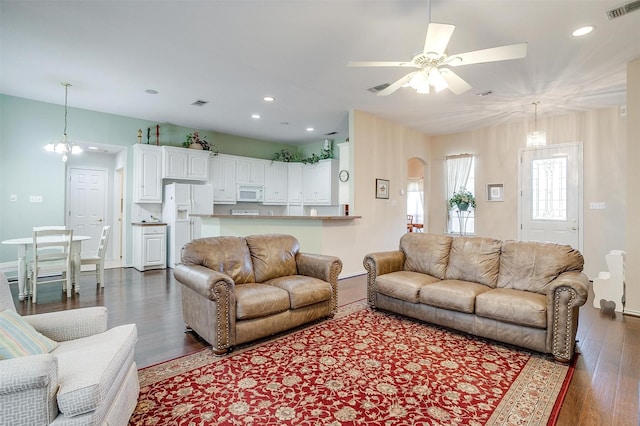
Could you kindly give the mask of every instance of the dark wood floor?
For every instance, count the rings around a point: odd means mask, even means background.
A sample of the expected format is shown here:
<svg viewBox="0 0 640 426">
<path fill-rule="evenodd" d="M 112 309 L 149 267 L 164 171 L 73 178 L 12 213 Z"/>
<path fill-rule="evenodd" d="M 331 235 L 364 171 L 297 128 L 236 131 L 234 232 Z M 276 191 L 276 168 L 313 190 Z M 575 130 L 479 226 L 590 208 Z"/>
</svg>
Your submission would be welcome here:
<svg viewBox="0 0 640 426">
<path fill-rule="evenodd" d="M 90 275 L 81 277 L 81 293 L 68 299 L 62 292 L 60 284 L 49 284 L 38 288 L 38 305 L 17 301 L 17 283 L 11 283 L 11 289 L 19 312 L 24 315 L 90 306 L 103 305 L 109 309 L 109 325 L 114 326 L 133 322 L 137 324 L 139 339 L 136 346 L 136 361 L 139 367 L 144 367 L 204 348 L 208 345 L 190 333 L 185 334 L 180 301 L 180 287 L 173 277 L 171 269 L 141 272 L 131 268 L 105 270 L 105 290 L 97 289 Z M 581 309 L 578 337 L 580 354 L 572 381 L 558 420 L 558 425 L 639 425 L 638 386 L 640 379 L 640 319 L 593 308 L 591 299 Z M 364 275 L 340 281 L 338 303 L 343 305 L 366 297 L 366 281 Z"/>
</svg>

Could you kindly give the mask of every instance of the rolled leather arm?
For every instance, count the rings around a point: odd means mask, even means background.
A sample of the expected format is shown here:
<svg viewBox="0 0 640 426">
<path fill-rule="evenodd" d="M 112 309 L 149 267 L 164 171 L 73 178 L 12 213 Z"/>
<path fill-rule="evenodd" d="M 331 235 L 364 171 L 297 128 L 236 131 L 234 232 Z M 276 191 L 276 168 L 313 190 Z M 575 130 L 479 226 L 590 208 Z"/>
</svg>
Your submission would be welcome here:
<svg viewBox="0 0 640 426">
<path fill-rule="evenodd" d="M 38 331 L 51 339 L 59 342 L 73 340 L 105 332 L 107 328 L 108 312 L 106 307 L 102 306 L 83 308 L 24 316 L 22 318 L 31 325 Z"/>
<path fill-rule="evenodd" d="M 399 251 L 392 251 L 372 253 L 366 254 L 363 260 L 363 265 L 367 271 L 367 288 L 368 302 L 370 306 L 375 307 L 376 295 L 377 292 L 376 281 L 377 276 L 393 272 L 401 271 L 403 269 L 405 257 L 403 252 Z"/>
<path fill-rule="evenodd" d="M 232 292 L 234 288 L 234 281 L 227 275 L 213 270 L 201 265 L 183 264 L 178 264 L 174 269 L 174 276 L 179 282 L 212 301 L 217 301 L 219 295 L 218 293 L 224 289 L 228 292 Z"/>
<path fill-rule="evenodd" d="M 584 273 L 576 271 L 571 271 L 560 274 L 555 280 L 551 282 L 547 290 L 547 299 L 548 323 L 551 328 L 552 355 L 558 360 L 564 362 L 570 362 L 573 357 L 578 323 L 579 307 L 585 304 L 588 296 L 588 278 Z"/>
<path fill-rule="evenodd" d="M 47 423 L 56 418 L 58 411 L 55 400 L 57 391 L 59 386 L 57 372 L 57 358 L 50 354 L 43 354 L 16 358 L 0 361 L 3 365 L 0 369 L 0 418 L 3 424 L 38 424 L 44 419 L 48 419 Z"/>
<path fill-rule="evenodd" d="M 317 278 L 330 283 L 332 287 L 331 311 L 334 312 L 337 308 L 337 287 L 338 277 L 342 269 L 342 262 L 338 257 L 318 254 L 303 253 L 299 252 L 296 256 L 296 261 L 298 274 L 311 277 Z"/>
</svg>

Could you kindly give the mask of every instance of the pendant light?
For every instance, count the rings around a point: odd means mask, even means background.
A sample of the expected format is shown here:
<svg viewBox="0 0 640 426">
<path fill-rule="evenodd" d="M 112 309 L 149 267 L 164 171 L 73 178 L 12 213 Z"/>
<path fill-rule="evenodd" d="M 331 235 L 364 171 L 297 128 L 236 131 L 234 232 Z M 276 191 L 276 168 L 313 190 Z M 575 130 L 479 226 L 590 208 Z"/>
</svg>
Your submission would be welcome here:
<svg viewBox="0 0 640 426">
<path fill-rule="evenodd" d="M 534 131 L 527 133 L 527 148 L 534 148 L 539 147 L 546 146 L 546 131 L 537 131 L 537 106 L 541 102 L 538 101 L 534 102 L 533 101 L 535 118 L 534 119 Z"/>
<path fill-rule="evenodd" d="M 64 129 L 63 136 L 60 142 L 56 143 L 50 143 L 45 146 L 45 150 L 62 154 L 62 161 L 65 162 L 67 161 L 69 153 L 74 154 L 79 154 L 83 152 L 82 148 L 77 145 L 73 141 L 69 141 L 67 133 L 67 118 L 68 110 L 67 106 L 68 98 L 68 89 L 72 84 L 63 82 L 62 84 L 65 88 L 64 120 Z"/>
</svg>

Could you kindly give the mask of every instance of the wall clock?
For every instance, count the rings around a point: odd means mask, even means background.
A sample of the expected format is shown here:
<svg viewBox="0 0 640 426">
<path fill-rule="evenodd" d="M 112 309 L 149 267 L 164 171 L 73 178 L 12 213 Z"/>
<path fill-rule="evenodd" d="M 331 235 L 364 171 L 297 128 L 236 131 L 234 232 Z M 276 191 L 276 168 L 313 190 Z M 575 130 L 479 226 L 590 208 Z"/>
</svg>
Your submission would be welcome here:
<svg viewBox="0 0 640 426">
<path fill-rule="evenodd" d="M 349 178 L 349 172 L 346 170 L 341 170 L 339 173 L 339 178 L 341 182 L 347 182 Z"/>
</svg>

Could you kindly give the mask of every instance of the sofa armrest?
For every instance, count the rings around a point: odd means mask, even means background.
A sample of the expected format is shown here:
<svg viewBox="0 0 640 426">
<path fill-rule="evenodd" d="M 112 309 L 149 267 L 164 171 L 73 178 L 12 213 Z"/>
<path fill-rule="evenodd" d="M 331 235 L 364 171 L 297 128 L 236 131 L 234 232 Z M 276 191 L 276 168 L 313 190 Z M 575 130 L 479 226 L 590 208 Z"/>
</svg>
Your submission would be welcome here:
<svg viewBox="0 0 640 426">
<path fill-rule="evenodd" d="M 551 282 L 547 290 L 547 316 L 548 323 L 551 328 L 552 354 L 558 360 L 564 362 L 570 362 L 574 353 L 578 322 L 579 308 L 587 302 L 589 279 L 584 273 L 577 271 L 570 271 L 561 274 Z"/>
<path fill-rule="evenodd" d="M 218 301 L 220 291 L 228 293 L 233 292 L 235 282 L 227 275 L 213 270 L 201 265 L 192 265 L 178 264 L 174 269 L 174 277 L 182 284 L 208 299 L 212 301 Z"/>
<path fill-rule="evenodd" d="M 338 257 L 318 254 L 300 253 L 296 254 L 296 263 L 298 274 L 317 278 L 330 283 L 332 288 L 331 313 L 335 312 L 337 308 L 337 287 L 338 277 L 342 269 L 342 262 Z"/>
<path fill-rule="evenodd" d="M 401 271 L 404 265 L 405 257 L 403 252 L 398 250 L 396 251 L 392 251 L 372 253 L 366 254 L 363 260 L 363 264 L 367 272 L 367 288 L 368 302 L 371 307 L 375 307 L 376 295 L 377 291 L 376 284 L 376 280 L 377 276 L 393 272 Z"/>
<path fill-rule="evenodd" d="M 43 354 L 23 357 L 0 361 L 3 365 L 0 369 L 0 417 L 4 424 L 36 424 L 44 420 L 45 425 L 50 423 L 59 415 L 56 401 L 56 394 L 58 390 L 57 359 L 53 354 Z"/>
<path fill-rule="evenodd" d="M 23 316 L 23 319 L 31 325 L 38 331 L 51 339 L 59 342 L 73 340 L 105 332 L 107 328 L 108 312 L 106 307 L 102 306 L 92 307 Z"/>
</svg>

